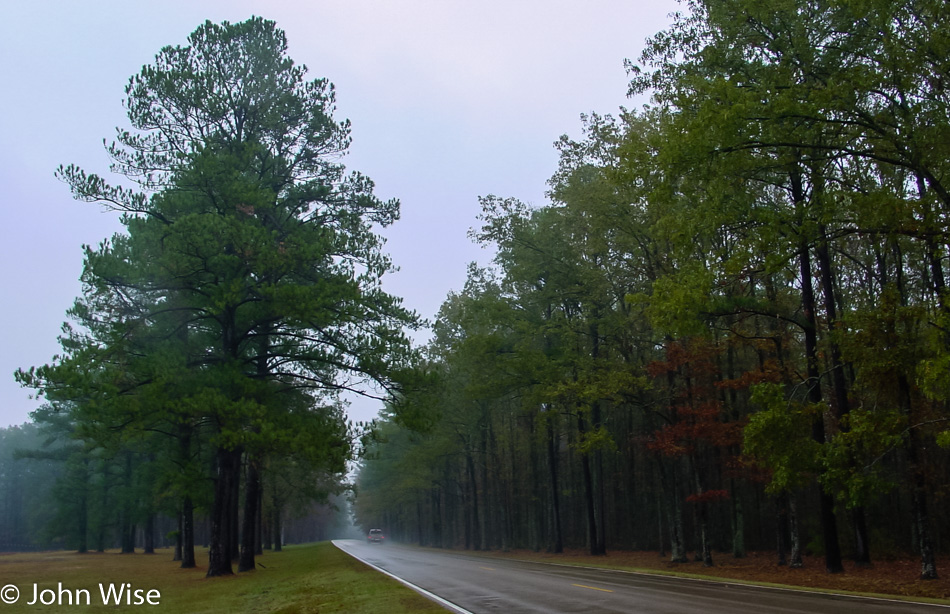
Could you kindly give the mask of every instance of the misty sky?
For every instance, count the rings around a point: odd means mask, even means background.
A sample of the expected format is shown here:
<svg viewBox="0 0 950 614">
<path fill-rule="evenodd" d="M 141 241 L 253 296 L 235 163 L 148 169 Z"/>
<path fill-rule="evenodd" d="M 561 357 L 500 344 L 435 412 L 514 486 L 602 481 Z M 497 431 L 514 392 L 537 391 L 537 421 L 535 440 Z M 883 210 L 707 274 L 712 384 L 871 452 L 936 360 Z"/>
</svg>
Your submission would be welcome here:
<svg viewBox="0 0 950 614">
<path fill-rule="evenodd" d="M 125 84 L 166 45 L 186 44 L 186 36 L 205 20 L 238 22 L 256 14 L 275 21 L 288 35 L 291 58 L 309 68 L 309 78 L 326 77 L 337 86 L 337 119 L 350 118 L 354 143 L 345 164 L 375 180 L 377 196 L 401 200 L 402 220 L 384 232 L 389 254 L 401 271 L 387 278 L 384 287 L 426 318 L 433 317 L 448 292 L 462 288 L 468 261 L 486 261 L 490 256 L 469 241 L 465 233 L 477 223 L 478 196 L 497 194 L 541 206 L 558 158 L 552 144 L 562 134 L 581 136 L 581 113 L 616 113 L 620 106 L 639 107 L 644 101 L 626 99 L 627 81 L 623 60 L 638 58 L 645 38 L 668 26 L 670 13 L 681 8 L 675 0 L 635 1 L 469 0 L 311 0 L 255 2 L 238 0 L 138 2 L 34 0 L 0 3 L 0 262 L 4 273 L 0 306 L 0 427 L 24 422 L 38 403 L 12 379 L 15 369 L 48 363 L 59 348 L 56 340 L 67 309 L 80 291 L 81 244 L 96 244 L 120 229 L 116 214 L 71 199 L 68 188 L 52 176 L 58 164 L 73 163 L 109 178 L 108 159 L 101 143 L 128 125 L 122 105 Z M 374 417 L 380 404 L 354 401 L 350 415 L 359 421 Z"/>
</svg>

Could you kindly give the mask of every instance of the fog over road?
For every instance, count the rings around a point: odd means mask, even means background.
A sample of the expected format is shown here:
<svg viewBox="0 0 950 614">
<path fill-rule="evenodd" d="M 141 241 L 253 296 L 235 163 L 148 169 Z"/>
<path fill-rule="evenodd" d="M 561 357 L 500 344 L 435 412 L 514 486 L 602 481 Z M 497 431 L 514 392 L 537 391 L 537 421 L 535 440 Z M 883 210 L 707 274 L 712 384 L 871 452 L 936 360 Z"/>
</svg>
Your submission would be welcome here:
<svg viewBox="0 0 950 614">
<path fill-rule="evenodd" d="M 471 613 L 498 612 L 590 613 L 599 612 L 738 614 L 849 614 L 914 614 L 950 612 L 948 607 L 892 601 L 825 595 L 787 590 L 730 585 L 720 581 L 702 581 L 625 572 L 510 560 L 388 544 L 369 544 L 361 540 L 336 540 L 334 544 L 351 555 L 429 592 Z"/>
</svg>

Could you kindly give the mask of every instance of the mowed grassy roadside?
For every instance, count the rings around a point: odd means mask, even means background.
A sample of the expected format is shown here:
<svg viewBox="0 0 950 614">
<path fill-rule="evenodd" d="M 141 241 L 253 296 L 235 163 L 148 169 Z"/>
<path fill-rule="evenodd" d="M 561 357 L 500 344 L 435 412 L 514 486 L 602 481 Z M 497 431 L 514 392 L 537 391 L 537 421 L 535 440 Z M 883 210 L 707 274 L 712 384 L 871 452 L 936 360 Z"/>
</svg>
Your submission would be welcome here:
<svg viewBox="0 0 950 614">
<path fill-rule="evenodd" d="M 290 614 L 351 612 L 356 613 L 446 612 L 441 607 L 395 581 L 375 571 L 344 553 L 328 542 L 286 547 L 283 552 L 266 554 L 257 558 L 260 565 L 256 571 L 218 578 L 205 578 L 207 552 L 198 552 L 199 568 L 184 571 L 173 561 L 171 550 L 160 550 L 154 555 L 137 554 L 48 552 L 23 554 L 0 554 L 0 587 L 12 584 L 19 588 L 20 598 L 16 605 L 0 604 L 0 612 L 110 612 L 213 613 L 225 612 Z M 99 583 L 130 583 L 133 589 L 157 589 L 161 594 L 159 605 L 103 606 L 100 594 Z M 26 605 L 33 600 L 34 582 L 40 589 L 58 590 L 58 583 L 75 594 L 75 589 L 88 589 L 91 605 L 62 605 Z"/>
</svg>

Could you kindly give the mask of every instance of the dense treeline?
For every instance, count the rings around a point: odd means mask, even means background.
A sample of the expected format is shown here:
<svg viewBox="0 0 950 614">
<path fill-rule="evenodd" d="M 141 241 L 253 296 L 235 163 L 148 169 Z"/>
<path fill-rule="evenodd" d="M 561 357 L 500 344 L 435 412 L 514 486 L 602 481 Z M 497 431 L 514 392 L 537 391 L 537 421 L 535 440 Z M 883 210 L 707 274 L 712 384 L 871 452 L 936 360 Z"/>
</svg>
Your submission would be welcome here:
<svg viewBox="0 0 950 614">
<path fill-rule="evenodd" d="M 121 549 L 127 552 L 153 552 L 155 548 L 175 548 L 174 560 L 182 562 L 182 529 L 178 495 L 168 487 L 169 477 L 146 463 L 155 456 L 153 449 L 125 450 L 115 456 L 89 442 L 80 443 L 63 433 L 58 436 L 47 425 L 45 408 L 36 413 L 34 422 L 0 430 L 0 552 L 69 549 L 85 552 Z M 266 550 L 281 550 L 282 545 L 317 541 L 345 535 L 350 531 L 349 506 L 343 476 L 279 472 L 275 469 L 264 474 L 259 522 L 255 537 L 256 555 Z M 193 501 L 193 544 L 207 547 L 210 541 L 209 498 L 206 494 Z"/>
<path fill-rule="evenodd" d="M 465 289 L 449 296 L 438 316 L 425 370 L 434 386 L 405 400 L 416 410 L 383 420 L 360 475 L 357 514 L 364 526 L 384 526 L 394 537 L 442 547 L 564 549 L 655 549 L 683 562 L 691 552 L 710 565 L 716 550 L 740 557 L 749 549 L 775 549 L 780 563 L 798 566 L 804 551 L 824 554 L 828 571 L 840 571 L 846 554 L 865 564 L 877 556 L 914 552 L 922 558 L 922 578 L 936 578 L 935 552 L 947 552 L 948 419 L 949 305 L 946 287 L 950 200 L 950 16 L 941 0 L 796 0 L 762 3 L 740 0 L 694 0 L 669 29 L 654 36 L 637 64 L 629 63 L 632 93 L 651 93 L 652 103 L 637 111 L 585 118 L 585 138 L 559 140 L 560 166 L 550 182 L 550 205 L 532 209 L 512 199 L 487 197 L 474 239 L 496 250 L 493 266 L 470 269 Z"/>
<path fill-rule="evenodd" d="M 399 202 L 378 200 L 368 177 L 347 171 L 339 161 L 350 145 L 350 122 L 334 120 L 334 88 L 326 79 L 306 80 L 306 70 L 287 57 L 287 39 L 272 21 L 255 18 L 236 24 L 207 22 L 190 35 L 186 46 L 166 47 L 128 83 L 124 104 L 132 128 L 119 130 L 106 149 L 122 185 L 115 187 L 71 164 L 56 172 L 79 200 L 98 203 L 120 214 L 126 231 L 85 250 L 82 296 L 76 299 L 60 339 L 63 350 L 50 365 L 18 371 L 17 378 L 48 401 L 33 417 L 55 447 L 31 454 L 60 462 L 59 513 L 70 526 L 64 541 L 82 551 L 107 546 L 116 534 L 124 551 L 131 551 L 143 527 L 148 551 L 156 514 L 177 518 L 178 547 L 183 567 L 195 567 L 196 516 L 208 518 L 209 576 L 232 574 L 232 559 L 241 571 L 252 570 L 265 541 L 280 545 L 285 516 L 341 492 L 359 429 L 346 420 L 340 393 L 375 388 L 388 396 L 413 358 L 405 329 L 416 326 L 416 317 L 381 289 L 381 277 L 392 269 L 376 230 L 398 220 Z M 322 530 L 297 524 L 295 534 L 318 535 Z"/>
</svg>

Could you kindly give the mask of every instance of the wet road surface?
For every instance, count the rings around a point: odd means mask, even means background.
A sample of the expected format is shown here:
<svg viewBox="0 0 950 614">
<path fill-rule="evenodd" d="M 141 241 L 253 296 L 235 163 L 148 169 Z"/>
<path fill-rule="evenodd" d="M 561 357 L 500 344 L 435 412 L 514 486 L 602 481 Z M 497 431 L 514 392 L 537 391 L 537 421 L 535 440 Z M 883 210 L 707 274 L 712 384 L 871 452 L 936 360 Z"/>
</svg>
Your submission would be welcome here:
<svg viewBox="0 0 950 614">
<path fill-rule="evenodd" d="M 390 544 L 370 544 L 360 540 L 338 540 L 333 543 L 351 555 L 429 592 L 457 607 L 456 612 L 489 613 L 576 613 L 622 612 L 652 614 L 883 614 L 925 614 L 950 613 L 950 607 L 810 593 L 788 590 L 731 585 L 721 581 L 705 581 L 496 558 Z"/>
</svg>

